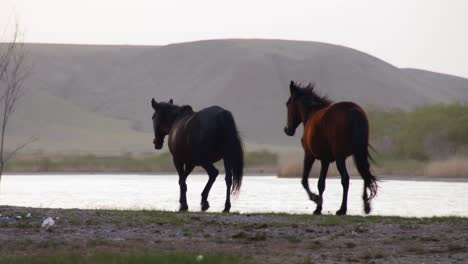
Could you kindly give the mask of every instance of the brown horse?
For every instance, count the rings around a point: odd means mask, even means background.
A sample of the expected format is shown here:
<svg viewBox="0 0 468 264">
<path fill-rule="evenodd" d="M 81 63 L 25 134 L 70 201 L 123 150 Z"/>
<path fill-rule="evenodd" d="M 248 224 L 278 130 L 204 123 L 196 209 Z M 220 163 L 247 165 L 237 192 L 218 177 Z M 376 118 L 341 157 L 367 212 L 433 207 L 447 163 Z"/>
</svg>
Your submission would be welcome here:
<svg viewBox="0 0 468 264">
<path fill-rule="evenodd" d="M 370 202 L 376 195 L 378 187 L 376 177 L 371 174 L 369 161 L 370 157 L 368 149 L 369 128 L 367 116 L 362 108 L 353 102 L 345 102 L 333 103 L 325 97 L 320 96 L 314 92 L 314 87 L 311 83 L 306 87 L 301 87 L 290 81 L 290 97 L 287 103 L 287 124 L 283 131 L 289 136 L 293 136 L 297 127 L 302 123 L 304 127 L 302 145 L 305 152 L 302 183 L 310 199 L 317 204 L 314 214 L 321 214 L 323 199 L 323 193 L 325 189 L 325 180 L 330 163 L 336 161 L 336 165 L 341 177 L 341 182 L 343 189 L 343 194 L 341 207 L 335 214 L 340 215 L 345 215 L 347 211 L 347 200 L 349 184 L 349 177 L 346 167 L 346 158 L 353 155 L 357 169 L 364 180 L 364 189 L 363 193 L 364 209 L 367 215 L 371 210 Z M 321 169 L 318 184 L 319 196 L 310 191 L 308 182 L 309 174 L 315 159 L 321 160 Z"/>
</svg>

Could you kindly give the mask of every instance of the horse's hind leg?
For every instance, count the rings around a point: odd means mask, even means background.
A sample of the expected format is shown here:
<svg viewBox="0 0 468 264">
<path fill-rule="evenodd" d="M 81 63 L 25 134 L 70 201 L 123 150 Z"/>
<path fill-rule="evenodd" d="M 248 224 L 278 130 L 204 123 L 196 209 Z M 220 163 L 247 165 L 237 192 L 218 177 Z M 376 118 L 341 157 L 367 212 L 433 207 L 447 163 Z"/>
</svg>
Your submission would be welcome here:
<svg viewBox="0 0 468 264">
<path fill-rule="evenodd" d="M 321 163 L 321 167 L 320 176 L 318 182 L 319 197 L 319 201 L 317 204 L 316 211 L 315 209 L 314 214 L 319 215 L 321 214 L 323 201 L 323 194 L 325 190 L 325 181 L 327 174 L 329 166 L 329 162 L 327 161 L 323 161 L 322 159 Z"/>
<path fill-rule="evenodd" d="M 319 196 L 310 191 L 308 179 L 309 179 L 310 172 L 313 164 L 315 160 L 314 158 L 309 156 L 306 154 L 304 158 L 303 171 L 302 180 L 302 184 L 308 195 L 310 199 L 316 203 L 320 202 L 319 201 Z"/>
<path fill-rule="evenodd" d="M 336 162 L 337 168 L 341 176 L 341 183 L 343 188 L 343 192 L 342 203 L 340 209 L 335 213 L 338 215 L 345 215 L 347 211 L 347 203 L 349 184 L 349 175 L 347 171 L 346 166 L 345 158 L 341 159 L 337 159 Z"/>
<path fill-rule="evenodd" d="M 229 212 L 231 207 L 230 196 L 232 184 L 232 168 L 224 159 L 225 172 L 226 190 L 226 196 L 225 207 L 223 211 L 224 212 Z"/>
<path fill-rule="evenodd" d="M 209 207 L 208 198 L 209 193 L 212 186 L 215 181 L 217 176 L 218 176 L 219 172 L 213 164 L 207 164 L 202 166 L 206 171 L 209 177 L 209 179 L 203 191 L 201 197 L 202 195 L 201 207 L 202 211 L 206 211 Z"/>
<path fill-rule="evenodd" d="M 186 180 L 188 176 L 191 172 L 193 170 L 194 166 L 185 164 L 185 170 L 184 167 L 184 163 L 174 161 L 174 164 L 179 175 L 180 196 L 179 203 L 180 201 L 180 206 L 179 211 L 187 211 L 188 209 L 187 201 L 186 196 L 187 189 Z"/>
</svg>

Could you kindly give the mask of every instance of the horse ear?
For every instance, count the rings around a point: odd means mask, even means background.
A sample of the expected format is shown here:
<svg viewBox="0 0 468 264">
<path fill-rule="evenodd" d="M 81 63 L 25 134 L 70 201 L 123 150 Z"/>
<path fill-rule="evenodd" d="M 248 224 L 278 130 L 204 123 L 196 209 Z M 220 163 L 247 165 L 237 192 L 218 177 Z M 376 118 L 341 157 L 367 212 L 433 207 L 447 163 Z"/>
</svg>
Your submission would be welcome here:
<svg viewBox="0 0 468 264">
<path fill-rule="evenodd" d="M 151 103 L 152 106 L 154 110 L 156 110 L 158 106 L 158 105 L 154 98 L 152 98 Z"/>
<path fill-rule="evenodd" d="M 290 85 L 290 91 L 291 95 L 295 94 L 297 92 L 298 88 L 294 82 L 294 81 L 291 80 Z"/>
<path fill-rule="evenodd" d="M 173 100 L 172 97 L 169 101 L 169 104 L 173 104 Z"/>
</svg>

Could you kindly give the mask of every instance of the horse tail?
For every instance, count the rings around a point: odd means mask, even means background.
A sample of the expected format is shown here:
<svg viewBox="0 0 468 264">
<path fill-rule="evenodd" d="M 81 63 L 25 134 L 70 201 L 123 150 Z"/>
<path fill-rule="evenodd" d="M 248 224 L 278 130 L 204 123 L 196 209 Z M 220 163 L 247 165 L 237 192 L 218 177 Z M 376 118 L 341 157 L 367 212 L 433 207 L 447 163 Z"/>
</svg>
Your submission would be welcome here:
<svg viewBox="0 0 468 264">
<path fill-rule="evenodd" d="M 354 110 L 350 112 L 350 122 L 352 134 L 352 147 L 354 156 L 354 160 L 358 171 L 362 177 L 364 181 L 364 189 L 363 193 L 364 207 L 366 214 L 370 213 L 371 209 L 370 204 L 371 200 L 377 195 L 378 186 L 377 182 L 377 178 L 371 173 L 370 168 L 370 164 L 369 160 L 372 160 L 368 149 L 369 145 L 369 127 L 367 118 L 365 114 L 362 110 L 360 111 Z M 367 191 L 369 191 L 369 196 L 367 192 Z"/>
<path fill-rule="evenodd" d="M 225 111 L 223 116 L 224 140 L 224 159 L 229 163 L 232 170 L 232 175 L 233 183 L 231 191 L 232 194 L 237 194 L 240 190 L 243 176 L 244 160 L 243 145 L 233 117 L 229 111 Z"/>
<path fill-rule="evenodd" d="M 368 155 L 370 162 L 374 164 L 375 165 L 379 165 L 379 164 L 373 157 L 370 153 L 369 151 Z M 379 153 L 371 144 L 367 145 L 369 146 L 369 148 L 374 154 L 379 155 Z"/>
</svg>

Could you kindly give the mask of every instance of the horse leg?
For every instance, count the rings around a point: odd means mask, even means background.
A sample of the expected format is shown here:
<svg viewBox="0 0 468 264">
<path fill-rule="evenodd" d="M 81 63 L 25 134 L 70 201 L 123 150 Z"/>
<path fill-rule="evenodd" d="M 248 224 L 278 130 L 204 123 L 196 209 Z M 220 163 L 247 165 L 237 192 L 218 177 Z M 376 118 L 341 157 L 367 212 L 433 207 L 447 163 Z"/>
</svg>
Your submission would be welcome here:
<svg viewBox="0 0 468 264">
<path fill-rule="evenodd" d="M 230 211 L 231 206 L 230 197 L 232 182 L 232 169 L 231 167 L 226 160 L 224 160 L 225 172 L 226 191 L 226 196 L 225 207 L 223 211 L 224 212 L 226 213 Z"/>
<path fill-rule="evenodd" d="M 179 211 L 187 211 L 188 209 L 187 201 L 186 196 L 187 189 L 186 180 L 188 176 L 191 172 L 193 170 L 194 166 L 186 164 L 184 170 L 184 163 L 180 162 L 178 162 L 174 160 L 174 164 L 179 175 L 180 198 L 180 200 L 179 198 L 180 206 Z"/>
<path fill-rule="evenodd" d="M 343 188 L 343 192 L 342 203 L 340 209 L 335 213 L 338 215 L 345 215 L 347 211 L 347 203 L 349 184 L 349 175 L 347 171 L 346 166 L 345 158 L 341 159 L 337 159 L 336 162 L 337 168 L 341 176 L 341 183 Z"/>
<path fill-rule="evenodd" d="M 319 201 L 317 204 L 316 211 L 315 209 L 314 214 L 319 215 L 321 214 L 323 201 L 323 194 L 325 190 L 325 181 L 327 174 L 329 166 L 329 162 L 327 161 L 322 160 L 321 163 L 321 168 L 320 175 L 318 183 L 319 197 Z"/>
<path fill-rule="evenodd" d="M 364 210 L 366 214 L 369 214 L 371 210 L 371 208 L 368 196 L 367 189 L 366 185 L 364 185 L 363 195 L 362 198 L 364 202 Z"/>
<path fill-rule="evenodd" d="M 202 166 L 206 171 L 209 177 L 209 179 L 201 195 L 202 196 L 201 207 L 202 211 L 206 211 L 209 207 L 209 204 L 207 200 L 208 198 L 209 192 L 219 173 L 219 172 L 213 164 L 207 164 Z"/>
<path fill-rule="evenodd" d="M 313 202 L 318 203 L 319 201 L 318 195 L 317 195 L 310 191 L 309 184 L 308 180 L 311 169 L 313 164 L 315 160 L 315 158 L 311 157 L 306 154 L 304 158 L 303 170 L 302 183 L 303 186 L 309 196 L 310 200 L 315 201 Z"/>
</svg>

